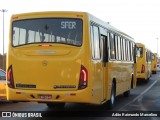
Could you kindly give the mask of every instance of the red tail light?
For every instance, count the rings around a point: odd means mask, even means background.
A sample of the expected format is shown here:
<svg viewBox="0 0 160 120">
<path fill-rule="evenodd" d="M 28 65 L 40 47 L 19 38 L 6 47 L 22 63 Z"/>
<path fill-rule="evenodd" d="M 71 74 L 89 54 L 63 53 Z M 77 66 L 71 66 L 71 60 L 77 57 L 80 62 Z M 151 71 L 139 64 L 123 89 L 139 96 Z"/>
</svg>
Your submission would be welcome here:
<svg viewBox="0 0 160 120">
<path fill-rule="evenodd" d="M 141 73 L 145 73 L 145 67 L 142 63 Z"/>
<path fill-rule="evenodd" d="M 15 88 L 14 84 L 13 73 L 12 67 L 11 65 L 8 69 L 7 74 L 7 81 L 8 87 L 13 88 Z"/>
<path fill-rule="evenodd" d="M 88 81 L 88 73 L 87 69 L 83 66 L 81 66 L 80 76 L 78 89 L 83 89 L 87 87 Z"/>
</svg>

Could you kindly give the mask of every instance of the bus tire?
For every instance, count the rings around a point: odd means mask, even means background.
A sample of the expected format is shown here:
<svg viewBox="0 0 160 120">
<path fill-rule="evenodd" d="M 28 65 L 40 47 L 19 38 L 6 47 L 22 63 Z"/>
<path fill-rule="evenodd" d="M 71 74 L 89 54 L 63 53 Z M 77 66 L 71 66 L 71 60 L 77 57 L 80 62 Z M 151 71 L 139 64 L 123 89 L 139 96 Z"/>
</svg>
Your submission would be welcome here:
<svg viewBox="0 0 160 120">
<path fill-rule="evenodd" d="M 113 108 L 115 104 L 116 92 L 116 87 L 115 82 L 112 82 L 111 96 L 109 101 L 108 102 L 108 108 L 111 109 Z"/>
<path fill-rule="evenodd" d="M 146 85 L 148 82 L 149 82 L 149 78 L 145 80 Z"/>
<path fill-rule="evenodd" d="M 18 101 L 12 101 L 12 103 L 18 103 Z"/>
<path fill-rule="evenodd" d="M 129 97 L 130 95 L 130 90 L 127 91 L 123 93 L 124 97 Z"/>
<path fill-rule="evenodd" d="M 134 87 L 134 79 L 132 75 L 131 85 L 131 89 L 135 88 Z"/>
<path fill-rule="evenodd" d="M 65 103 L 46 103 L 48 107 L 48 108 L 55 109 L 64 109 L 65 105 Z"/>
<path fill-rule="evenodd" d="M 152 71 L 153 75 L 154 74 L 158 73 L 156 71 Z"/>
</svg>

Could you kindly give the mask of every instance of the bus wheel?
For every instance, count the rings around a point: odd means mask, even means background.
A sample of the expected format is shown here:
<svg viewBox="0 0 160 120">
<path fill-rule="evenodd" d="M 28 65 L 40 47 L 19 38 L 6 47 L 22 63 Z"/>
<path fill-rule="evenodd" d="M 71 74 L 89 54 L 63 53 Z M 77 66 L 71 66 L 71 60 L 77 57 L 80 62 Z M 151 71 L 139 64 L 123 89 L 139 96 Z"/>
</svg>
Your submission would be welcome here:
<svg viewBox="0 0 160 120">
<path fill-rule="evenodd" d="M 149 78 L 147 78 L 147 80 L 146 78 L 144 82 L 147 84 L 149 82 Z"/>
<path fill-rule="evenodd" d="M 134 87 L 133 79 L 134 80 L 133 76 L 132 75 L 131 85 L 131 89 L 135 88 Z"/>
<path fill-rule="evenodd" d="M 146 85 L 147 84 L 149 80 L 147 79 L 148 80 L 145 80 Z"/>
<path fill-rule="evenodd" d="M 64 109 L 65 105 L 65 103 L 46 103 L 48 107 L 48 108 L 55 109 Z"/>
<path fill-rule="evenodd" d="M 158 72 L 154 71 L 151 73 L 155 74 Z"/>
<path fill-rule="evenodd" d="M 127 91 L 123 93 L 124 97 L 129 97 L 130 94 L 130 90 Z"/>
<path fill-rule="evenodd" d="M 12 101 L 12 103 L 18 103 L 18 101 Z"/>
<path fill-rule="evenodd" d="M 113 108 L 115 104 L 116 90 L 115 83 L 113 81 L 112 86 L 111 93 L 111 97 L 109 101 L 108 102 L 108 108 L 111 109 Z"/>
</svg>

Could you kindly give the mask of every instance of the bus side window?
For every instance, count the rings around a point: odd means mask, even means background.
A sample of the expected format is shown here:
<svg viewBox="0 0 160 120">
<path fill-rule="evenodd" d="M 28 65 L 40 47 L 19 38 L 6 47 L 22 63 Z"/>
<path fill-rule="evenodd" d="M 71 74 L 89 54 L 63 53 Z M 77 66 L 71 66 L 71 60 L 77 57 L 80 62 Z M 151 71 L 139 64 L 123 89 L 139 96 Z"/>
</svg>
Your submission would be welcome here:
<svg viewBox="0 0 160 120">
<path fill-rule="evenodd" d="M 129 52 L 130 56 L 130 61 L 133 61 L 133 55 L 134 57 L 132 44 L 129 40 L 129 44 L 130 54 Z"/>
<path fill-rule="evenodd" d="M 126 50 L 125 48 L 126 52 L 126 61 L 130 61 L 129 50 L 128 46 L 129 42 L 126 38 L 125 44 Z"/>
<path fill-rule="evenodd" d="M 96 59 L 96 60 L 101 58 L 100 49 L 100 42 L 99 29 L 97 26 L 91 26 L 91 38 L 92 52 L 92 58 L 95 59 Z"/>
<path fill-rule="evenodd" d="M 122 54 L 121 51 L 121 46 L 120 37 L 118 35 L 118 43 L 117 41 L 118 48 L 118 52 L 117 50 L 118 54 L 118 58 L 120 58 L 117 60 L 122 60 L 121 57 L 122 59 L 121 54 Z"/>
<path fill-rule="evenodd" d="M 118 39 L 117 35 L 114 35 L 115 48 L 116 60 L 120 60 L 119 59 L 118 46 Z"/>
<path fill-rule="evenodd" d="M 124 57 L 124 61 L 126 61 L 126 47 L 125 43 L 126 45 L 126 41 L 123 37 L 122 47 L 123 45 L 122 49 L 123 47 Z"/>
<path fill-rule="evenodd" d="M 124 58 L 124 54 L 123 43 L 122 45 L 123 40 L 121 36 L 120 38 L 120 42 L 121 52 L 121 59 L 123 62 Z"/>
<path fill-rule="evenodd" d="M 110 59 L 115 59 L 115 42 L 114 44 L 115 40 L 114 42 L 114 37 L 113 33 L 109 33 L 109 37 L 110 49 Z"/>
<path fill-rule="evenodd" d="M 107 36 L 101 34 L 101 38 L 102 48 L 101 52 L 102 50 L 102 62 L 108 62 L 108 52 L 107 47 L 108 49 L 107 44 Z"/>
<path fill-rule="evenodd" d="M 93 26 L 90 26 L 90 37 L 91 41 L 90 39 L 91 43 L 91 48 L 92 54 L 92 58 L 96 58 L 95 57 L 94 45 L 93 42 L 94 44 L 93 37 Z"/>
<path fill-rule="evenodd" d="M 107 32 L 108 34 L 107 29 L 104 28 L 99 26 L 100 33 L 101 37 L 100 35 L 101 39 L 100 38 L 101 47 L 101 54 L 102 62 L 108 62 L 108 52 L 107 39 Z"/>
</svg>

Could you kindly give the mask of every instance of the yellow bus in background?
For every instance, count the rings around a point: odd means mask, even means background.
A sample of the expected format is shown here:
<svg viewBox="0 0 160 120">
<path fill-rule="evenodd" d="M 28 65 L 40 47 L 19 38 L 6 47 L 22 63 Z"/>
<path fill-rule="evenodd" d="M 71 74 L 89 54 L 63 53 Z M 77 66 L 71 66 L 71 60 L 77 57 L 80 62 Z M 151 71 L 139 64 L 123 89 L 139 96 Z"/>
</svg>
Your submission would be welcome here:
<svg viewBox="0 0 160 120">
<path fill-rule="evenodd" d="M 151 67 L 152 65 L 151 69 L 153 74 L 156 74 L 157 72 L 157 53 L 152 53 L 152 61 L 151 65 L 152 63 Z"/>
<path fill-rule="evenodd" d="M 48 107 L 54 107 L 63 108 L 67 102 L 76 103 L 82 103 L 103 104 L 112 108 L 115 103 L 115 98 L 117 95 L 124 94 L 124 96 L 129 96 L 130 89 L 136 87 L 136 77 L 134 73 L 135 72 L 136 56 L 135 42 L 131 37 L 88 13 L 82 12 L 38 12 L 36 13 L 29 13 L 13 15 L 11 18 L 10 33 L 7 61 L 7 99 L 14 101 L 33 101 L 42 103 L 46 103 Z"/>
<path fill-rule="evenodd" d="M 147 49 L 145 45 L 141 43 L 136 43 L 137 49 L 137 78 L 138 80 L 141 79 L 145 80 L 145 82 L 149 82 L 148 81 L 151 75 L 151 51 L 148 49 Z"/>
</svg>

